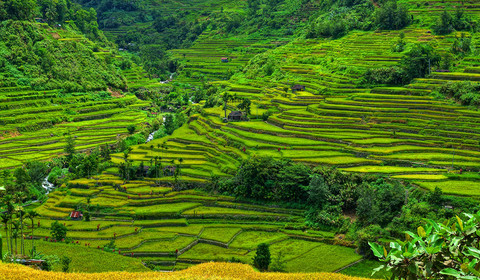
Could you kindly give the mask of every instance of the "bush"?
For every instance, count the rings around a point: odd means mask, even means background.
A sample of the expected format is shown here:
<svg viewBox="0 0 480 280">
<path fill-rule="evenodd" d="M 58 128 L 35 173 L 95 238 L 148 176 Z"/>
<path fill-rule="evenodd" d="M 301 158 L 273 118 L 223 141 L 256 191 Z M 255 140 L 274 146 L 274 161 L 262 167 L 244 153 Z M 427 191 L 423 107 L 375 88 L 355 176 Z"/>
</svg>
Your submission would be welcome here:
<svg viewBox="0 0 480 280">
<path fill-rule="evenodd" d="M 375 256 L 385 263 L 384 267 L 392 272 L 392 279 L 477 279 L 480 274 L 478 270 L 478 266 L 480 259 L 479 241 L 480 219 L 480 212 L 476 214 L 464 214 L 464 219 L 458 216 L 442 223 L 438 223 L 432 220 L 427 220 L 428 224 L 424 227 L 422 226 L 418 227 L 416 233 L 407 231 L 405 233 L 407 237 L 405 242 L 390 242 L 390 251 L 381 245 L 370 242 L 369 243 Z"/>
<path fill-rule="evenodd" d="M 61 224 L 57 221 L 55 221 L 55 222 L 51 224 L 51 231 L 50 233 L 54 239 L 54 240 L 61 241 L 61 240 L 66 238 L 67 232 L 68 230 L 65 225 Z"/>
<path fill-rule="evenodd" d="M 462 103 L 463 105 L 480 106 L 480 84 L 475 84 L 471 82 L 450 82 L 442 86 L 439 91 L 443 95 L 448 97 L 453 98 L 457 101 Z"/>
<path fill-rule="evenodd" d="M 269 246 L 269 245 L 264 243 L 262 243 L 258 245 L 255 257 L 253 259 L 254 266 L 259 269 L 263 271 L 267 271 L 271 261 Z"/>
<path fill-rule="evenodd" d="M 131 135 L 135 132 L 136 128 L 136 126 L 132 124 L 130 125 L 128 125 L 127 128 L 129 134 Z"/>
<path fill-rule="evenodd" d="M 399 67 L 393 66 L 395 67 L 387 67 L 372 69 L 368 69 L 363 78 L 363 83 L 368 84 L 376 85 L 380 84 L 393 85 L 402 85 L 410 83 L 410 78 L 408 74 L 405 69 Z"/>
<path fill-rule="evenodd" d="M 71 259 L 67 256 L 63 256 L 61 259 L 62 267 L 62 271 L 64 272 L 68 272 L 70 263 L 71 263 Z"/>
</svg>

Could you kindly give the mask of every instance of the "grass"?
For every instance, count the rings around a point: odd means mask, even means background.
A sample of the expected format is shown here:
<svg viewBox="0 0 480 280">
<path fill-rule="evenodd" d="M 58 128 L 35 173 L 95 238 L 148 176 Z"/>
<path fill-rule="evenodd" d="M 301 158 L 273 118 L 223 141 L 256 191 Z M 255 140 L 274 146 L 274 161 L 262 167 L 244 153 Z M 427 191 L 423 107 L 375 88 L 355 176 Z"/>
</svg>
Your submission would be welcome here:
<svg viewBox="0 0 480 280">
<path fill-rule="evenodd" d="M 144 272 L 149 271 L 141 262 L 139 259 L 125 257 L 121 255 L 112 253 L 104 252 L 100 250 L 88 248 L 82 245 L 78 245 L 59 243 L 54 243 L 42 241 L 35 241 L 36 251 L 44 255 L 55 255 L 60 258 L 64 256 L 69 257 L 72 261 L 70 265 L 70 272 L 94 273 L 112 271 Z M 31 250 L 31 244 L 28 240 L 25 244 L 25 248 L 27 251 Z M 61 271 L 61 264 L 54 265 L 54 271 Z M 4 241 L 4 253 L 6 245 Z"/>
<path fill-rule="evenodd" d="M 280 233 L 276 232 L 258 231 L 244 231 L 236 237 L 230 245 L 231 248 L 242 248 L 251 250 L 256 248 L 260 243 L 266 243 L 270 244 L 274 242 L 282 240 L 288 237 L 287 235 Z"/>
<path fill-rule="evenodd" d="M 285 216 L 287 215 L 264 212 L 253 211 L 247 210 L 235 209 L 231 208 L 213 207 L 202 206 L 196 208 L 185 211 L 183 214 L 188 215 L 238 215 L 261 216 Z"/>
<path fill-rule="evenodd" d="M 164 214 L 170 214 L 181 213 L 189 209 L 194 208 L 201 205 L 200 203 L 189 203 L 185 202 L 187 203 L 176 203 L 162 204 L 142 207 L 138 207 L 132 208 L 135 214 L 145 216 L 152 216 Z"/>
<path fill-rule="evenodd" d="M 374 269 L 382 265 L 382 263 L 377 261 L 369 260 L 363 260 L 363 261 L 345 269 L 340 271 L 340 273 L 346 275 L 351 276 L 368 278 L 383 279 L 391 277 L 391 273 L 388 272 L 384 270 L 382 270 L 372 275 Z"/>
<path fill-rule="evenodd" d="M 248 250 L 242 249 L 228 249 L 208 244 L 199 243 L 190 250 L 180 256 L 180 259 L 186 259 L 207 260 L 226 261 L 234 257 L 243 261 L 243 262 L 250 263 L 254 253 L 248 253 Z"/>
<path fill-rule="evenodd" d="M 177 249 L 180 250 L 184 248 L 195 240 L 195 237 L 177 236 L 174 240 L 160 241 L 148 241 L 132 251 L 135 252 L 175 252 Z"/>
<path fill-rule="evenodd" d="M 201 236 L 200 234 L 200 238 L 205 239 L 211 240 L 218 241 L 225 243 L 229 242 L 235 235 L 241 231 L 241 229 L 239 228 L 230 228 L 212 227 L 208 227 L 203 230 Z"/>
<path fill-rule="evenodd" d="M 448 180 L 450 181 L 434 182 L 423 182 L 419 181 L 415 182 L 420 186 L 429 190 L 433 190 L 437 187 L 441 189 L 444 193 L 449 194 L 465 196 L 471 196 L 476 197 L 480 196 L 480 182 L 470 181 L 456 181 Z"/>
</svg>

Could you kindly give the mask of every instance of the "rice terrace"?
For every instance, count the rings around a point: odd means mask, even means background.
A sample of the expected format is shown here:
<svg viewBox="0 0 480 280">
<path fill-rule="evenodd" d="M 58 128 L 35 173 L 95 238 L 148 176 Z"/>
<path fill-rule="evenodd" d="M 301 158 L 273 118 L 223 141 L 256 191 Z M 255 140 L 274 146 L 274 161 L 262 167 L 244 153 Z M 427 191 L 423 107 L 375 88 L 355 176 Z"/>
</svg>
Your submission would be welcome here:
<svg viewBox="0 0 480 280">
<path fill-rule="evenodd" d="M 0 0 L 0 279 L 432 279 L 480 279 L 480 1 L 340 0 Z"/>
</svg>

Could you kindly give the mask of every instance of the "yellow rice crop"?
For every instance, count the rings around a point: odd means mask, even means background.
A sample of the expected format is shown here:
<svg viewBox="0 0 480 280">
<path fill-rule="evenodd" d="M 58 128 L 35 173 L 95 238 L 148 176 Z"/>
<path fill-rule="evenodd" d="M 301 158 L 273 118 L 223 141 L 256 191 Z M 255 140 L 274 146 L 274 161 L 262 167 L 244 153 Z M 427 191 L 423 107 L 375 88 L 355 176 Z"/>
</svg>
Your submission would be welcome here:
<svg viewBox="0 0 480 280">
<path fill-rule="evenodd" d="M 285 279 L 305 280 L 368 280 L 364 278 L 351 277 L 340 274 L 330 273 L 264 273 L 256 272 L 251 266 L 235 263 L 204 263 L 185 270 L 171 273 L 165 272 L 130 273 L 126 272 L 115 272 L 88 274 L 84 273 L 72 273 L 50 272 L 41 271 L 20 265 L 12 264 L 0 264 L 0 280 L 59 280 L 119 280 L 152 279 L 181 280 L 211 280 L 232 280 L 236 279 L 257 280 L 261 280 L 265 279 L 272 280 L 287 280 Z"/>
</svg>

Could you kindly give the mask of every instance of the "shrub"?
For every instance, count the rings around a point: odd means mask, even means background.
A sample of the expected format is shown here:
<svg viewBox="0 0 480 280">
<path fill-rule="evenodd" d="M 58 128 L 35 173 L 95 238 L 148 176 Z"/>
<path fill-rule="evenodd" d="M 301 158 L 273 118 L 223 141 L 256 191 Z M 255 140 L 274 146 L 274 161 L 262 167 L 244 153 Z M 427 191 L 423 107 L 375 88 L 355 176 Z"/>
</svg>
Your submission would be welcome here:
<svg viewBox="0 0 480 280">
<path fill-rule="evenodd" d="M 464 220 L 458 216 L 442 224 L 431 220 L 427 220 L 428 223 L 425 228 L 421 226 L 417 228 L 417 233 L 406 231 L 407 240 L 404 242 L 390 242 L 390 252 L 384 247 L 375 243 L 369 243 L 375 256 L 386 264 L 378 268 L 374 271 L 378 271 L 383 267 L 392 272 L 392 279 L 451 279 L 452 277 L 458 279 L 477 279 L 480 274 L 478 270 L 478 266 L 480 259 L 480 236 L 478 233 L 480 229 L 480 211 L 476 214 L 464 214 Z"/>
<path fill-rule="evenodd" d="M 61 259 L 62 267 L 62 271 L 64 272 L 68 272 L 70 263 L 71 263 L 71 259 L 67 256 L 63 256 Z"/>
<path fill-rule="evenodd" d="M 409 76 L 405 69 L 400 67 L 395 66 L 393 67 L 385 67 L 373 69 L 368 69 L 363 78 L 363 83 L 375 85 L 378 84 L 397 85 L 401 85 L 408 84 L 410 80 Z"/>
<path fill-rule="evenodd" d="M 132 124 L 130 125 L 128 125 L 127 128 L 129 134 L 131 135 L 135 132 L 136 128 L 136 126 Z"/>
<path fill-rule="evenodd" d="M 270 245 L 263 243 L 262 243 L 258 245 L 255 257 L 253 258 L 254 266 L 259 269 L 263 271 L 267 271 L 271 261 L 269 246 Z"/>
<path fill-rule="evenodd" d="M 443 95 L 448 97 L 453 98 L 457 101 L 462 103 L 463 105 L 480 106 L 480 84 L 475 84 L 471 82 L 450 82 L 442 86 L 439 91 Z"/>
<path fill-rule="evenodd" d="M 66 238 L 67 232 L 68 230 L 65 225 L 61 224 L 57 221 L 55 221 L 55 222 L 51 224 L 51 231 L 50 233 L 55 240 L 59 241 Z"/>
</svg>

